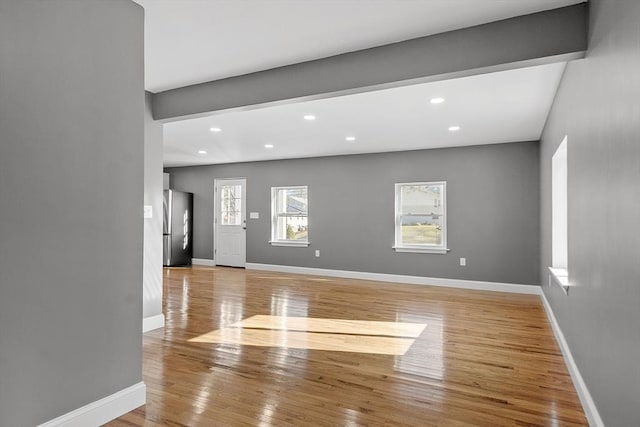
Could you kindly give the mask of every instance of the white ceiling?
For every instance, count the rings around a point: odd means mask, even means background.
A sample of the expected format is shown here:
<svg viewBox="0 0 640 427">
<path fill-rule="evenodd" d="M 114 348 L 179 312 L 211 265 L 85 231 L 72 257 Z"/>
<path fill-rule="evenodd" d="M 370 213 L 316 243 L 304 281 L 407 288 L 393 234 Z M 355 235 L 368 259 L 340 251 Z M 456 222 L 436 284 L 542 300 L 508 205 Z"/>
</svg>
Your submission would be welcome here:
<svg viewBox="0 0 640 427">
<path fill-rule="evenodd" d="M 553 64 L 345 96 L 245 111 L 238 111 L 164 124 L 164 166 L 178 166 L 362 153 L 397 151 L 418 149 L 538 140 L 566 64 Z M 428 101 L 434 97 L 444 97 L 446 102 L 434 106 Z M 306 113 L 317 116 L 316 121 L 307 121 L 302 118 Z M 454 133 L 447 130 L 450 125 L 459 125 L 461 130 Z M 356 142 L 345 142 L 346 136 L 356 136 Z M 210 127 L 218 127 L 223 130 L 218 133 L 210 132 Z M 207 150 L 207 155 L 199 155 L 197 150 Z M 265 149 L 264 144 L 273 144 L 275 148 Z"/>
<path fill-rule="evenodd" d="M 582 2 L 583 0 L 312 0 L 134 0 L 145 7 L 145 74 L 147 91 L 157 92 L 188 85 L 305 61 L 418 37 Z"/>
</svg>

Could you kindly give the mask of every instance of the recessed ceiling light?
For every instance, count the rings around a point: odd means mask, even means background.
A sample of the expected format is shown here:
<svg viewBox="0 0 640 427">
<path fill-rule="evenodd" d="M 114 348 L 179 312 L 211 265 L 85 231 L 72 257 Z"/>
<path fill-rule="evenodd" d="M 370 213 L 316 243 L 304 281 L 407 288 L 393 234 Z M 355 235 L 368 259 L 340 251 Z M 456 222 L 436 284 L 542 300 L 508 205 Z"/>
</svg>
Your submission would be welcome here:
<svg viewBox="0 0 640 427">
<path fill-rule="evenodd" d="M 207 151 L 203 150 L 199 150 L 198 153 L 198 154 L 202 155 L 207 154 Z"/>
<path fill-rule="evenodd" d="M 356 140 L 356 137 L 352 136 L 348 136 L 344 139 L 347 141 L 350 141 L 351 142 Z"/>
<path fill-rule="evenodd" d="M 445 99 L 441 97 L 435 97 L 430 100 L 431 105 L 432 104 L 439 104 L 445 102 Z"/>
<path fill-rule="evenodd" d="M 461 129 L 460 126 L 454 125 L 455 126 L 451 126 L 447 129 L 452 132 L 456 132 L 460 130 Z"/>
<path fill-rule="evenodd" d="M 212 132 L 221 132 L 222 129 L 218 127 L 211 127 L 210 130 Z"/>
<path fill-rule="evenodd" d="M 270 149 L 274 147 L 274 145 L 270 144 L 265 144 L 264 147 L 268 149 Z"/>
<path fill-rule="evenodd" d="M 316 119 L 316 116 L 314 115 L 308 114 L 303 117 L 305 120 L 312 121 Z"/>
</svg>

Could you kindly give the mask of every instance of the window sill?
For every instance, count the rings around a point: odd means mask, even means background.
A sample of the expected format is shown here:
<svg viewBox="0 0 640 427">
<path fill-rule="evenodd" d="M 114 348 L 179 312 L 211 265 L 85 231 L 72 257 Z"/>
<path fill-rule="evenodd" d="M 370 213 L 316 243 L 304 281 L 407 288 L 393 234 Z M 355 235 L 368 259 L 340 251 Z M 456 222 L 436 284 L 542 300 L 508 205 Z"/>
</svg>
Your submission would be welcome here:
<svg viewBox="0 0 640 427">
<path fill-rule="evenodd" d="M 564 293 L 568 295 L 570 286 L 568 278 L 568 270 L 563 268 L 558 268 L 548 267 L 550 273 L 549 278 L 549 284 L 551 285 L 552 277 L 556 283 L 563 289 Z"/>
<path fill-rule="evenodd" d="M 307 247 L 311 244 L 307 241 L 269 241 L 269 243 L 273 246 L 294 247 Z"/>
<path fill-rule="evenodd" d="M 436 248 L 414 247 L 409 247 L 405 246 L 401 247 L 394 246 L 393 248 L 396 252 L 403 253 L 424 253 L 441 254 L 445 254 L 451 250 L 447 248 Z"/>
</svg>

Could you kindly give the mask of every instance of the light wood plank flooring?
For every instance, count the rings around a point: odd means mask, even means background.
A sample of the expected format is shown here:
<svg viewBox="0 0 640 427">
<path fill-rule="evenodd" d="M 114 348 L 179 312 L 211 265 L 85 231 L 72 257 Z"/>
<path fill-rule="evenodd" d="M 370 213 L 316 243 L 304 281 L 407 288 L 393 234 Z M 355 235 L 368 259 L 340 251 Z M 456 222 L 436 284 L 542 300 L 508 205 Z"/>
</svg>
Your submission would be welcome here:
<svg viewBox="0 0 640 427">
<path fill-rule="evenodd" d="M 164 272 L 166 328 L 144 334 L 144 380 L 147 386 L 147 404 L 106 425 L 113 426 L 514 426 L 571 426 L 588 425 L 538 296 L 534 296 L 275 273 L 218 267 L 170 268 Z M 375 338 L 411 340 L 403 354 L 389 354 L 390 343 Z M 326 349 L 313 349 L 319 340 Z M 258 343 L 244 338 L 259 336 Z M 343 347 L 345 341 L 357 347 Z M 287 332 L 299 336 L 294 341 Z"/>
</svg>

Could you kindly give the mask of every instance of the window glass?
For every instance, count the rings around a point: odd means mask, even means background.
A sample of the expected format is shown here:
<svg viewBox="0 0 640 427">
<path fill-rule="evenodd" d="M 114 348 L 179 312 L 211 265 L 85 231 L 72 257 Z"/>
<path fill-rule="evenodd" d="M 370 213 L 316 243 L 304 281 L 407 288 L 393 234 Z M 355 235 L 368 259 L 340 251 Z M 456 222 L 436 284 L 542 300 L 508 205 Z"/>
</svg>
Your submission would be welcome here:
<svg viewBox="0 0 640 427">
<path fill-rule="evenodd" d="M 568 158 L 567 145 L 567 137 L 565 137 L 552 157 L 552 264 L 553 268 L 568 269 L 568 187 L 567 162 Z"/>
<path fill-rule="evenodd" d="M 284 242 L 288 241 L 295 242 L 308 242 L 308 188 L 305 186 L 298 186 L 294 187 L 276 187 L 272 188 L 272 240 Z"/>
<path fill-rule="evenodd" d="M 396 247 L 423 247 L 446 248 L 446 224 L 445 195 L 446 182 L 423 182 L 421 183 L 410 183 L 396 184 Z"/>
</svg>

